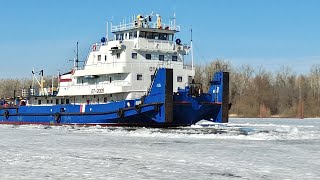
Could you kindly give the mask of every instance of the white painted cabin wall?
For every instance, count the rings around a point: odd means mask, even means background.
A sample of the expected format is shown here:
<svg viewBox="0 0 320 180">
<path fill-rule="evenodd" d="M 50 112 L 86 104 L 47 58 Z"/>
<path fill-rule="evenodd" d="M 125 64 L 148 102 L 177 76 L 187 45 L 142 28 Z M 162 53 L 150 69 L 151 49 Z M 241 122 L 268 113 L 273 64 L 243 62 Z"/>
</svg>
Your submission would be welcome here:
<svg viewBox="0 0 320 180">
<path fill-rule="evenodd" d="M 178 61 L 176 62 L 171 61 L 173 53 L 177 51 L 172 50 L 167 53 L 157 51 L 147 52 L 134 49 L 137 44 L 143 42 L 144 39 L 136 38 L 134 39 L 123 40 L 122 43 L 118 40 L 108 42 L 104 45 L 100 47 L 99 51 L 90 52 L 84 69 L 76 71 L 72 78 L 72 82 L 64 83 L 60 83 L 60 90 L 58 96 L 70 96 L 83 94 L 92 96 L 99 94 L 90 93 L 93 88 L 99 88 L 104 89 L 104 94 L 99 95 L 99 101 L 104 101 L 100 99 L 111 94 L 112 94 L 112 97 L 107 98 L 111 100 L 119 100 L 122 98 L 132 99 L 133 98 L 138 98 L 145 94 L 150 85 L 151 77 L 154 73 L 154 69 L 149 68 L 164 67 L 169 67 L 173 68 L 173 88 L 176 92 L 178 87 L 184 88 L 188 81 L 188 76 L 192 76 L 192 70 L 183 69 L 183 55 L 177 53 Z M 77 76 L 94 75 L 101 76 L 96 84 L 88 85 L 90 84 L 80 84 L 77 80 Z M 117 60 L 116 53 L 111 53 L 110 48 L 116 46 L 126 47 L 117 51 L 122 53 Z M 83 103 L 86 103 L 86 99 L 76 97 L 76 101 Z M 137 81 L 137 74 L 142 74 L 143 76 L 142 81 Z M 116 82 L 124 81 L 125 86 L 116 86 Z M 151 60 L 145 60 L 146 54 L 151 54 Z M 165 61 L 159 61 L 159 55 L 164 55 Z M 132 54 L 133 52 L 137 53 L 137 59 L 132 59 Z M 177 82 L 177 76 L 182 76 L 182 82 Z M 101 55 L 101 60 L 98 62 L 98 55 Z M 109 82 L 110 75 L 112 78 L 112 83 Z M 139 44 L 139 46 L 143 46 L 143 44 Z M 105 56 L 107 56 L 107 60 L 105 60 Z"/>
</svg>

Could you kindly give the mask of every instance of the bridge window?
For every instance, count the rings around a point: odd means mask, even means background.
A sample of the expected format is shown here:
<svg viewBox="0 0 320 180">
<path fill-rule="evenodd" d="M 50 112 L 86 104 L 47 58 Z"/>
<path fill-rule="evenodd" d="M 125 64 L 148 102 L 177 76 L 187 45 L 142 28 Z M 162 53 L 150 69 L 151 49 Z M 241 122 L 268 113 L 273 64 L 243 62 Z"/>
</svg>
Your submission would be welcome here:
<svg viewBox="0 0 320 180">
<path fill-rule="evenodd" d="M 105 62 L 107 59 L 107 55 L 105 55 Z"/>
<path fill-rule="evenodd" d="M 177 56 L 175 55 L 172 56 L 172 61 L 177 61 Z"/>
<path fill-rule="evenodd" d="M 123 40 L 124 36 L 124 34 L 116 34 L 116 40 Z"/>
<path fill-rule="evenodd" d="M 137 53 L 132 53 L 132 59 L 137 59 Z"/>
<path fill-rule="evenodd" d="M 177 82 L 182 82 L 182 76 L 177 76 Z"/>
<path fill-rule="evenodd" d="M 146 59 L 151 59 L 151 54 L 146 54 Z"/>
<path fill-rule="evenodd" d="M 129 39 L 133 39 L 133 33 L 131 32 L 129 32 Z"/>
<path fill-rule="evenodd" d="M 162 33 L 161 32 L 159 39 L 164 40 L 168 40 L 168 34 Z"/>
<path fill-rule="evenodd" d="M 68 99 L 66 99 L 66 104 L 70 104 L 70 100 Z"/>
<path fill-rule="evenodd" d="M 120 59 L 120 53 L 117 53 L 116 55 L 117 59 Z"/>
<path fill-rule="evenodd" d="M 154 80 L 155 76 L 156 75 L 151 75 L 151 82 Z"/>
<path fill-rule="evenodd" d="M 164 55 L 159 55 L 159 59 L 160 61 L 164 61 Z"/>
<path fill-rule="evenodd" d="M 137 32 L 136 30 L 133 34 L 134 38 L 137 38 Z"/>
<path fill-rule="evenodd" d="M 98 55 L 98 61 L 101 61 L 101 55 Z"/>
<path fill-rule="evenodd" d="M 142 80 L 142 74 L 137 74 L 137 80 Z"/>
<path fill-rule="evenodd" d="M 153 37 L 152 32 L 147 32 L 146 34 L 146 38 L 149 39 L 153 39 Z"/>
<path fill-rule="evenodd" d="M 159 38 L 159 34 L 157 33 L 153 33 L 153 37 L 151 38 L 158 40 Z"/>
<path fill-rule="evenodd" d="M 145 38 L 146 34 L 147 33 L 142 31 L 139 33 L 139 37 Z"/>
</svg>

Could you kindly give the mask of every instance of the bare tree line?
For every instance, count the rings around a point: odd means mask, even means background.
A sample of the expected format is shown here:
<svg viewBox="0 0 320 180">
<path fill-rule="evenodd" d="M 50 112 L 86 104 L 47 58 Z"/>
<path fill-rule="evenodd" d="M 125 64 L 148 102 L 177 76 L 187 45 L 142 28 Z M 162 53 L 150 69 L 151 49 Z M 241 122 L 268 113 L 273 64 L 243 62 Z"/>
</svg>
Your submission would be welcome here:
<svg viewBox="0 0 320 180">
<path fill-rule="evenodd" d="M 22 89 L 29 89 L 32 87 L 33 81 L 32 79 L 24 78 L 19 78 L 21 79 L 16 78 L 16 79 L 9 78 L 7 79 L 0 79 L 0 98 L 11 99 L 9 98 L 17 97 L 22 95 Z M 52 84 L 52 77 L 46 76 L 48 77 L 44 77 L 45 87 L 49 87 L 50 88 Z M 53 82 L 55 87 L 57 87 L 57 81 L 56 78 Z M 35 86 L 38 87 L 36 84 L 38 82 L 34 82 Z"/>
<path fill-rule="evenodd" d="M 308 74 L 302 75 L 303 74 L 298 75 L 288 66 L 282 66 L 277 72 L 269 71 L 262 67 L 255 69 L 249 65 L 243 65 L 239 67 L 234 67 L 227 61 L 219 60 L 215 60 L 204 65 L 197 65 L 195 71 L 195 80 L 202 83 L 205 92 L 207 91 L 213 72 L 213 71 L 224 70 L 228 70 L 230 73 L 230 98 L 232 105 L 229 113 L 241 117 L 320 117 L 320 65 L 313 65 Z"/>
<path fill-rule="evenodd" d="M 262 67 L 255 69 L 249 65 L 244 65 L 237 67 L 233 67 L 228 61 L 220 60 L 215 60 L 203 65 L 197 65 L 195 69 L 195 82 L 201 82 L 204 92 L 207 92 L 213 73 L 220 70 L 229 71 L 230 73 L 230 99 L 232 106 L 229 113 L 242 117 L 270 117 L 274 116 L 285 117 L 320 117 L 320 65 L 314 65 L 310 70 L 308 74 L 302 75 L 297 74 L 287 66 L 281 67 L 278 71 L 274 72 L 269 71 Z M 16 90 L 15 96 L 21 95 L 21 89 L 25 88 L 27 89 L 31 87 L 32 83 L 32 79 L 0 79 L 0 98 L 10 98 L 14 97 L 14 90 Z M 45 77 L 46 87 L 50 87 L 52 82 L 51 77 Z M 57 86 L 57 82 L 53 83 Z"/>
</svg>

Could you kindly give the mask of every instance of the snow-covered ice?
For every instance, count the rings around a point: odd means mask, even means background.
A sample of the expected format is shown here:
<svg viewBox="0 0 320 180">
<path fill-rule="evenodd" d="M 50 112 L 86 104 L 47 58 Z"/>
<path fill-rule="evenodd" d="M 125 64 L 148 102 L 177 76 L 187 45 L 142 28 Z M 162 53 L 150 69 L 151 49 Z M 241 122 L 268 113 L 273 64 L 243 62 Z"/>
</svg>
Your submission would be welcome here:
<svg viewBox="0 0 320 180">
<path fill-rule="evenodd" d="M 0 179 L 129 179 L 260 179 L 315 179 L 320 178 L 320 119 L 231 119 L 229 124 L 216 124 L 204 121 L 190 127 L 165 129 L 151 128 L 99 127 L 55 126 L 23 125 L 19 126 L 7 125 L 0 125 Z"/>
</svg>

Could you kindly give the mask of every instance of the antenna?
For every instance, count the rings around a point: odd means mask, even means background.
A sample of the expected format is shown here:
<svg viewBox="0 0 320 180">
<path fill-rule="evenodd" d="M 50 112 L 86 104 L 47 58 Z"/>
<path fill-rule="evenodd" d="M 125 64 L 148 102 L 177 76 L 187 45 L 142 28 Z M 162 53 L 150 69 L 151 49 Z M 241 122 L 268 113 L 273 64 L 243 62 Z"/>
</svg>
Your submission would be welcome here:
<svg viewBox="0 0 320 180">
<path fill-rule="evenodd" d="M 109 33 L 108 30 L 109 32 L 108 27 L 108 22 L 107 20 L 106 27 L 106 36 L 107 42 L 109 39 L 109 35 L 108 37 Z"/>
<path fill-rule="evenodd" d="M 192 32 L 192 26 L 190 30 L 191 32 L 191 59 L 192 63 L 191 61 L 192 65 L 192 76 L 194 79 L 194 58 L 193 47 Z"/>
<path fill-rule="evenodd" d="M 174 11 L 174 30 L 176 30 L 176 15 Z M 191 34 L 192 34 L 192 28 L 191 30 Z M 192 43 L 192 39 L 191 37 L 191 41 Z M 191 36 L 192 36 L 193 35 L 191 35 Z"/>
<path fill-rule="evenodd" d="M 111 33 L 112 31 L 112 21 L 111 19 L 110 25 Z"/>
<path fill-rule="evenodd" d="M 76 51 L 77 49 L 76 54 L 76 67 L 78 70 L 78 61 L 79 63 L 78 54 L 78 43 L 77 41 L 77 46 Z"/>
<path fill-rule="evenodd" d="M 79 61 L 79 42 L 77 42 L 76 53 L 75 51 L 76 56 L 73 60 L 69 60 L 69 61 L 73 61 L 74 65 L 73 69 L 78 69 L 79 67 L 79 62 L 85 62 L 83 61 Z"/>
</svg>

